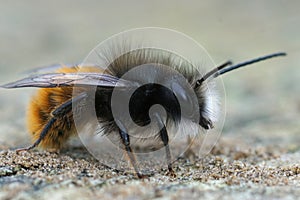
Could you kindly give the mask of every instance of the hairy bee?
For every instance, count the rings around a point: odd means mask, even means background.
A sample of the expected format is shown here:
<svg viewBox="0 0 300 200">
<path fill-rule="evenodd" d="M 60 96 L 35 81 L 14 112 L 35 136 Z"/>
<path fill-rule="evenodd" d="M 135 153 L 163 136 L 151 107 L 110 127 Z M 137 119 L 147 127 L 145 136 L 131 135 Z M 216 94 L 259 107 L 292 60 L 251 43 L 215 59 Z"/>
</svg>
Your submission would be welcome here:
<svg viewBox="0 0 300 200">
<path fill-rule="evenodd" d="M 112 109 L 111 100 L 114 90 L 126 91 L 134 88 L 135 91 L 130 100 L 130 116 L 134 122 L 142 126 L 148 125 L 151 121 L 149 114 L 149 110 L 153 105 L 158 104 L 162 105 L 166 111 L 166 119 L 163 119 L 159 114 L 153 115 L 161 129 L 154 137 L 159 139 L 165 148 L 166 158 L 168 165 L 168 169 L 172 174 L 172 168 L 171 155 L 168 143 L 169 141 L 169 135 L 168 131 L 171 126 L 181 126 L 180 118 L 184 116 L 180 109 L 180 105 L 177 98 L 179 96 L 188 104 L 190 103 L 189 98 L 189 94 L 184 87 L 179 84 L 174 84 L 171 73 L 171 78 L 166 79 L 164 74 L 157 73 L 147 74 L 140 73 L 138 78 L 134 77 L 124 78 L 125 74 L 137 66 L 145 65 L 149 68 L 159 69 L 162 66 L 168 66 L 182 75 L 191 87 L 197 99 L 197 110 L 192 110 L 200 116 L 195 123 L 200 127 L 204 129 L 211 129 L 214 127 L 212 110 L 211 105 L 208 101 L 207 92 L 208 87 L 206 83 L 223 74 L 241 67 L 275 57 L 287 55 L 284 53 L 278 53 L 272 54 L 234 65 L 230 62 L 226 62 L 203 75 L 196 73 L 192 69 L 191 64 L 182 60 L 176 63 L 173 55 L 169 52 L 163 52 L 153 49 L 138 49 L 122 55 L 110 63 L 107 69 L 102 69 L 101 66 L 94 65 L 86 66 L 58 65 L 58 69 L 53 73 L 38 74 L 1 86 L 7 88 L 37 87 L 40 88 L 30 101 L 27 116 L 27 120 L 28 130 L 32 137 L 34 143 L 30 146 L 19 150 L 29 150 L 39 146 L 43 148 L 60 149 L 69 138 L 76 133 L 73 116 L 72 107 L 77 103 L 84 102 L 89 96 L 91 87 L 96 87 L 96 92 L 94 98 L 95 107 L 97 118 L 103 125 L 103 130 L 106 135 L 114 134 L 121 142 L 138 177 L 142 177 L 131 145 L 130 129 L 125 127 L 128 119 L 115 119 Z M 158 80 L 172 84 L 172 91 L 160 84 L 154 82 Z M 145 79 L 150 79 L 150 84 L 144 84 L 139 81 Z M 168 70 L 163 73 L 170 74 Z M 76 86 L 76 94 L 73 93 Z M 142 135 L 147 133 L 139 133 Z"/>
</svg>

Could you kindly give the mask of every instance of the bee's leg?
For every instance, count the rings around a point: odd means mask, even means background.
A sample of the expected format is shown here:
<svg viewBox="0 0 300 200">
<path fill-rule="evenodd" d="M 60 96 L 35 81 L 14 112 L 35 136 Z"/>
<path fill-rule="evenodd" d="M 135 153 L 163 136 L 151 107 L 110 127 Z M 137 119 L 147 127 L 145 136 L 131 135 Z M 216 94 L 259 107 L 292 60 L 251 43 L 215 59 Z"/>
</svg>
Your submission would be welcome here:
<svg viewBox="0 0 300 200">
<path fill-rule="evenodd" d="M 187 137 L 187 144 L 188 148 L 186 150 L 183 155 L 184 155 L 185 158 L 191 160 L 189 161 L 194 162 L 196 158 L 197 157 L 195 152 L 194 152 L 192 148 L 193 146 L 194 141 L 189 134 Z"/>
<path fill-rule="evenodd" d="M 172 163 L 171 154 L 169 146 L 169 140 L 168 133 L 166 127 L 163 122 L 163 121 L 159 115 L 155 115 L 158 121 L 159 126 L 160 130 L 160 137 L 165 147 L 167 163 L 168 165 L 169 174 L 172 176 L 176 176 L 174 170 L 173 172 Z"/>
<path fill-rule="evenodd" d="M 127 154 L 134 169 L 138 177 L 139 178 L 143 178 L 143 177 L 140 173 L 138 168 L 136 159 L 133 151 L 130 145 L 130 138 L 127 132 L 123 125 L 119 123 L 119 125 L 121 125 L 124 127 L 119 128 L 119 133 L 123 144 L 125 148 Z"/>
<path fill-rule="evenodd" d="M 17 152 L 24 151 L 28 151 L 38 146 L 40 143 L 45 137 L 49 132 L 49 131 L 53 125 L 56 121 L 58 119 L 62 117 L 68 113 L 72 111 L 72 103 L 76 103 L 86 97 L 88 95 L 85 93 L 83 93 L 65 102 L 55 109 L 51 114 L 52 117 L 50 119 L 41 132 L 39 137 L 33 144 L 29 146 L 24 148 L 20 148 L 16 150 Z"/>
<path fill-rule="evenodd" d="M 52 126 L 55 122 L 58 119 L 54 117 L 52 117 L 45 126 L 40 134 L 39 138 L 31 145 L 27 147 L 23 148 L 20 148 L 15 151 L 19 152 L 24 151 L 28 151 L 35 148 L 35 146 L 36 148 L 48 133 Z"/>
</svg>

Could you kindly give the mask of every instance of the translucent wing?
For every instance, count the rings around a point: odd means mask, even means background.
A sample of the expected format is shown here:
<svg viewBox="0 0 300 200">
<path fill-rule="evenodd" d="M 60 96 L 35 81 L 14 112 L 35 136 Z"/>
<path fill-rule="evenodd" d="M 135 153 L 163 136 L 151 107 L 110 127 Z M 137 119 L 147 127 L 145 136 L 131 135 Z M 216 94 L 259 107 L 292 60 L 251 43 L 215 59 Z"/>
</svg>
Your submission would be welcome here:
<svg viewBox="0 0 300 200">
<path fill-rule="evenodd" d="M 91 67 L 102 68 L 99 66 L 91 63 L 91 64 L 84 63 L 86 64 L 83 66 L 80 64 L 79 63 L 75 64 L 64 64 L 60 63 L 62 64 L 55 64 L 44 66 L 39 67 L 27 70 L 21 73 L 23 74 L 27 74 L 31 75 L 36 74 L 40 74 L 53 73 L 62 68 L 70 68 L 83 67 L 84 70 L 84 67 Z"/>
<path fill-rule="evenodd" d="M 111 87 L 122 87 L 126 88 L 131 87 L 136 85 L 137 83 L 118 78 L 110 75 L 98 73 L 51 73 L 47 74 L 41 74 L 32 76 L 10 83 L 0 86 L 6 88 L 34 87 L 47 88 L 61 87 L 70 86 L 77 87 L 88 86 Z"/>
<path fill-rule="evenodd" d="M 27 70 L 21 73 L 24 74 L 39 74 L 48 73 L 52 73 L 59 69 L 63 67 L 70 68 L 77 66 L 79 65 L 77 64 L 54 64 L 50 65 L 39 67 L 32 69 Z"/>
</svg>

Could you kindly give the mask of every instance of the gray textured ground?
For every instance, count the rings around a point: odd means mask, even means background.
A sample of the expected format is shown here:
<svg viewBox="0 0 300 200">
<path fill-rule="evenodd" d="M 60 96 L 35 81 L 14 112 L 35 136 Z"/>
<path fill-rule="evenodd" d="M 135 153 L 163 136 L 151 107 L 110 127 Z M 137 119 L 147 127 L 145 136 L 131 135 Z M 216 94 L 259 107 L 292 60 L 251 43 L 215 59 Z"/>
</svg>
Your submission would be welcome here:
<svg viewBox="0 0 300 200">
<path fill-rule="evenodd" d="M 29 139 L 25 129 L 25 117 L 26 105 L 33 90 L 29 89 L 8 91 L 0 89 L 0 199 L 60 199 L 98 198 L 109 199 L 180 199 L 184 197 L 210 199 L 299 199 L 300 192 L 300 114 L 299 77 L 300 18 L 298 11 L 300 5 L 298 1 L 253 1 L 249 2 L 223 1 L 195 2 L 191 1 L 173 2 L 150 1 L 146 4 L 135 1 L 127 1 L 116 3 L 92 1 L 77 3 L 66 1 L 41 3 L 33 0 L 24 2 L 8 1 L 1 2 L 0 13 L 0 84 L 22 77 L 21 72 L 34 67 L 60 62 L 80 62 L 96 44 L 113 34 L 130 28 L 146 26 L 159 26 L 176 29 L 189 35 L 205 47 L 217 63 L 230 59 L 236 62 L 277 51 L 287 51 L 288 57 L 258 64 L 254 67 L 246 69 L 224 76 L 227 103 L 226 107 L 227 115 L 222 136 L 211 153 L 202 159 L 183 158 L 175 163 L 176 178 L 167 177 L 165 171 L 160 171 L 147 179 L 139 180 L 132 174 L 119 172 L 102 166 L 82 148 L 71 146 L 59 154 L 35 151 L 28 153 L 17 154 L 11 150 L 29 144 Z"/>
</svg>

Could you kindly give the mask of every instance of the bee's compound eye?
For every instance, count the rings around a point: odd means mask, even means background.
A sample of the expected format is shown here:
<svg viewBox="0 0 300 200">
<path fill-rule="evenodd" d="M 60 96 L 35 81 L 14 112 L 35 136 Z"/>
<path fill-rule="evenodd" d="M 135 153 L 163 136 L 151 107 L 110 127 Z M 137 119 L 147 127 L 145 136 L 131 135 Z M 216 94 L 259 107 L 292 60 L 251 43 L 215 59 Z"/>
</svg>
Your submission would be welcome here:
<svg viewBox="0 0 300 200">
<path fill-rule="evenodd" d="M 130 98 L 129 105 L 129 109 L 130 115 L 132 119 L 136 124 L 140 126 L 144 126 L 150 124 L 151 120 L 149 115 L 159 115 L 162 119 L 166 119 L 168 115 L 168 117 L 175 121 L 180 121 L 181 115 L 181 108 L 178 100 L 172 90 L 162 85 L 153 83 L 143 85 L 136 90 L 134 92 Z M 150 108 L 157 104 L 162 107 L 152 110 L 152 113 L 150 113 Z"/>
</svg>

